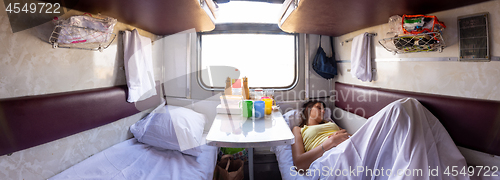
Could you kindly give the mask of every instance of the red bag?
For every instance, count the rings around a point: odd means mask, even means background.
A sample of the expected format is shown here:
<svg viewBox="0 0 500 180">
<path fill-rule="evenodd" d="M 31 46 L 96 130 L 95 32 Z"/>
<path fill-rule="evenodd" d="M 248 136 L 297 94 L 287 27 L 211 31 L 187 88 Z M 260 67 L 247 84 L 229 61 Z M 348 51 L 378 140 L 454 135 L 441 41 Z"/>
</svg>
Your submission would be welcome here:
<svg viewBox="0 0 500 180">
<path fill-rule="evenodd" d="M 402 20 L 402 28 L 405 34 L 417 34 L 429 32 L 438 32 L 442 31 L 446 27 L 443 22 L 439 21 L 438 20 L 436 16 L 416 15 L 403 15 Z"/>
</svg>

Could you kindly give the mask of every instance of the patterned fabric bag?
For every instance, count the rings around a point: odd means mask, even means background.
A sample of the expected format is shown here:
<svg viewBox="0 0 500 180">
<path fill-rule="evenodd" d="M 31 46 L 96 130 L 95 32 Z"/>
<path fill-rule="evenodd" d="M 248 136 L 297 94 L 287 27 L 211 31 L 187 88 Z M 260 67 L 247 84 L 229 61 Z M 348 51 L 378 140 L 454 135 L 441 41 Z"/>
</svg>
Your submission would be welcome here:
<svg viewBox="0 0 500 180">
<path fill-rule="evenodd" d="M 221 147 L 219 153 L 218 152 L 219 161 L 222 156 L 227 154 L 232 155 L 232 159 L 234 160 L 236 159 L 240 159 L 244 161 L 247 161 L 248 159 L 248 150 L 244 148 L 229 148 Z"/>
</svg>

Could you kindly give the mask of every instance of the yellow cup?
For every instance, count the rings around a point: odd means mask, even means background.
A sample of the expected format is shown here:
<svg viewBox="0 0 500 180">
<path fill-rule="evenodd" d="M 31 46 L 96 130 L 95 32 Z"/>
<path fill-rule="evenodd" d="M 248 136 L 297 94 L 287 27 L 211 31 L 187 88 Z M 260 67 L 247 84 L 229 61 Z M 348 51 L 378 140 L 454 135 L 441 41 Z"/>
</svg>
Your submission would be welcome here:
<svg viewBox="0 0 500 180">
<path fill-rule="evenodd" d="M 272 108 L 265 108 L 265 113 L 266 115 L 270 115 L 272 112 Z"/>
<path fill-rule="evenodd" d="M 272 109 L 273 101 L 272 99 L 262 99 L 265 103 L 265 114 L 268 115 L 272 113 Z"/>
</svg>

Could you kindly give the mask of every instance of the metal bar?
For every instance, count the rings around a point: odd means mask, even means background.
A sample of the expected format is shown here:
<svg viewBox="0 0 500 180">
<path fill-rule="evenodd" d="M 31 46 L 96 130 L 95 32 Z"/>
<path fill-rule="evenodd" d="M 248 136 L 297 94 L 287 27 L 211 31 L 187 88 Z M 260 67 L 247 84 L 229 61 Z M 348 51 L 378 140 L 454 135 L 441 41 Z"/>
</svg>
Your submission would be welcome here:
<svg viewBox="0 0 500 180">
<path fill-rule="evenodd" d="M 119 34 L 123 34 L 126 33 L 124 32 L 128 30 L 121 30 L 120 29 Z M 154 40 L 150 38 L 151 40 L 152 46 L 154 44 Z M 129 31 L 131 31 L 130 29 Z M 164 35 L 163 37 L 165 37 Z M 108 44 L 108 46 L 109 46 L 109 45 Z"/>
<path fill-rule="evenodd" d="M 375 59 L 376 62 L 387 61 L 458 61 L 458 57 L 433 57 L 431 58 L 383 58 Z"/>
<path fill-rule="evenodd" d="M 486 48 L 464 48 L 460 50 L 469 50 L 482 49 L 488 49 Z"/>
<path fill-rule="evenodd" d="M 344 41 L 341 42 L 342 47 L 343 46 L 345 42 L 346 43 L 347 43 L 353 40 L 353 38 L 349 38 L 351 39 L 348 39 Z M 368 36 L 377 36 L 377 33 L 368 33 Z"/>
<path fill-rule="evenodd" d="M 305 60 L 304 68 L 305 72 L 304 70 L 305 88 L 305 100 L 308 100 L 309 98 L 309 78 L 310 74 L 309 63 L 310 56 L 309 54 L 310 46 L 309 42 L 310 36 L 309 34 L 304 34 L 305 53 L 304 62 Z"/>
<path fill-rule="evenodd" d="M 248 159 L 249 163 L 248 162 L 249 166 L 249 180 L 254 180 L 254 164 L 253 160 L 254 156 L 253 158 L 254 153 L 253 152 L 253 148 L 248 148 L 248 157 L 249 155 Z"/>
<path fill-rule="evenodd" d="M 461 38 L 459 39 L 477 39 L 484 38 L 488 38 L 488 36 L 475 36 L 477 37 L 473 37 Z"/>
<path fill-rule="evenodd" d="M 186 80 L 187 84 L 186 89 L 186 97 L 187 99 L 191 99 L 191 70 L 192 72 L 191 66 L 192 58 L 191 54 L 192 42 L 192 33 L 188 33 L 187 36 L 188 36 L 187 41 L 187 48 L 186 46 L 187 53 L 186 76 Z"/>
<path fill-rule="evenodd" d="M 382 58 L 372 59 L 372 61 L 378 62 L 397 61 L 458 61 L 458 57 L 432 57 L 428 58 Z M 350 60 L 337 60 L 337 63 L 349 63 L 352 61 Z M 499 59 L 500 61 L 500 57 L 498 57 Z"/>
<path fill-rule="evenodd" d="M 376 73 L 377 70 L 374 68 L 372 68 L 372 73 Z M 347 69 L 347 72 L 351 72 L 351 69 Z"/>
</svg>

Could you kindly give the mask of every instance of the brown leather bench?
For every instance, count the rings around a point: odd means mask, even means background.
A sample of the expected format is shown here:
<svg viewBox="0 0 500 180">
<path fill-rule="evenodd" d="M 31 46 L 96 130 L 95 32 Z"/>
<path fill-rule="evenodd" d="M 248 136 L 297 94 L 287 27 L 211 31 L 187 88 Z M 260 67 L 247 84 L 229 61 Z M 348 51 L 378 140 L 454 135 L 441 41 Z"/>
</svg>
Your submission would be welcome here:
<svg viewBox="0 0 500 180">
<path fill-rule="evenodd" d="M 157 95 L 137 103 L 129 103 L 126 101 L 127 95 L 127 86 L 118 86 L 114 87 L 85 90 L 44 95 L 4 99 L 0 99 L 0 156 L 39 145 L 81 132 L 87 130 L 130 116 L 139 112 L 156 106 L 160 104 L 161 100 L 159 90 Z"/>
</svg>

